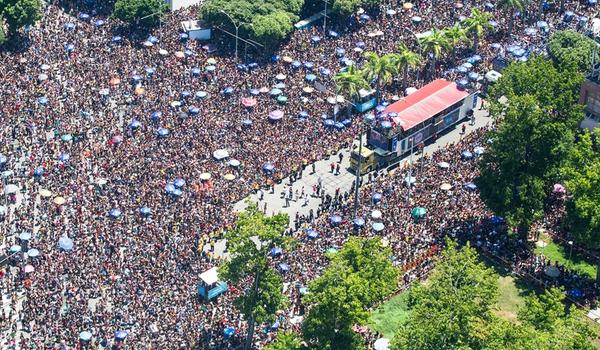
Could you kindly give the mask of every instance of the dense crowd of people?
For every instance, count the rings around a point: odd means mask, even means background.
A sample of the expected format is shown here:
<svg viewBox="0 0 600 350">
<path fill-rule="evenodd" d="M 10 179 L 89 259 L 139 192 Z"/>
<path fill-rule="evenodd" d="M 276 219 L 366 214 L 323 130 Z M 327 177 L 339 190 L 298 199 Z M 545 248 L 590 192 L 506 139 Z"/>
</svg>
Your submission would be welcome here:
<svg viewBox="0 0 600 350">
<path fill-rule="evenodd" d="M 1 281 L 9 295 L 24 291 L 23 309 L 19 314 L 23 329 L 8 321 L 8 348 L 66 349 L 82 345 L 138 349 L 224 349 L 239 346 L 245 325 L 231 302 L 244 286 L 234 286 L 214 303 L 201 303 L 194 290 L 200 273 L 220 263 L 198 247 L 214 244 L 234 221 L 233 204 L 255 189 L 277 180 L 341 148 L 350 146 L 359 126 L 351 120 L 339 131 L 324 126 L 323 119 L 333 119 L 334 105 L 326 101 L 336 91 L 331 76 L 343 68 L 345 58 L 361 63 L 362 51 L 393 52 L 401 40 L 416 50 L 416 40 L 404 28 L 416 33 L 428 30 L 433 19 L 436 26 L 450 26 L 484 2 L 474 1 L 458 9 L 452 1 L 437 1 L 433 12 L 427 2 L 416 2 L 410 11 L 399 6 L 397 14 L 374 14 L 368 20 L 357 15 L 333 37 L 316 27 L 293 33 L 272 61 L 262 60 L 239 66 L 231 56 L 215 55 L 211 46 L 181 36 L 179 22 L 193 17 L 195 8 L 174 12 L 149 39 L 126 31 L 112 19 L 66 12 L 50 1 L 39 23 L 25 32 L 18 45 L 0 55 L 0 153 L 8 159 L 3 165 L 3 193 L 14 183 L 23 195 L 4 197 L 20 204 L 8 206 L 2 228 L 11 267 Z M 435 153 L 427 161 L 412 190 L 410 205 L 406 198 L 405 168 L 397 170 L 395 176 L 378 176 L 362 190 L 360 212 L 367 222 L 359 234 L 375 234 L 370 226 L 376 219 L 385 225 L 382 234 L 395 253 L 395 264 L 405 270 L 405 284 L 427 271 L 443 236 L 455 221 L 489 217 L 476 192 L 464 187 L 475 176 L 475 162 L 461 160 L 459 151 L 481 145 L 482 130 L 455 145 Z M 302 227 L 293 232 L 304 244 L 274 260 L 291 266 L 285 276 L 292 305 L 288 315 L 301 315 L 301 290 L 327 266 L 326 249 L 341 247 L 354 224 L 349 220 L 352 196 L 336 196 L 305 225 L 317 231 L 317 239 L 309 239 Z M 525 20 L 519 19 L 510 40 L 500 30 L 481 41 L 480 53 L 484 62 L 476 70 L 482 74 L 491 67 L 490 60 L 504 50 L 491 43 L 532 47 L 544 44 L 544 34 L 524 35 L 523 28 L 535 24 L 533 3 Z M 543 15 L 551 30 L 578 22 L 564 23 L 554 8 Z M 442 59 L 437 75 L 456 79 L 453 69 L 459 62 Z M 566 8 L 582 16 L 591 10 L 578 2 L 566 1 Z M 383 91 L 383 98 L 392 101 L 403 94 L 395 86 Z M 505 28 L 506 18 L 498 9 L 490 8 L 499 29 Z M 426 82 L 422 73 L 411 74 L 409 86 L 420 87 Z M 411 210 L 418 206 L 428 210 L 424 219 L 413 220 Z M 256 334 L 260 345 L 273 335 L 267 331 Z M 79 343 L 81 331 L 94 335 L 89 343 Z M 344 220 L 332 226 L 328 219 L 336 213 Z M 127 331 L 125 343 L 114 338 L 117 331 Z M 440 182 L 452 185 L 452 193 L 439 189 Z M 319 92 L 312 80 L 320 82 L 329 92 Z M 372 193 L 382 193 L 381 201 L 373 205 Z M 233 336 L 222 332 L 228 326 L 237 330 Z M 14 340 L 20 331 L 27 333 L 16 345 Z M 374 209 L 381 211 L 381 219 L 371 218 Z M 438 168 L 439 161 L 450 163 L 450 168 Z"/>
</svg>

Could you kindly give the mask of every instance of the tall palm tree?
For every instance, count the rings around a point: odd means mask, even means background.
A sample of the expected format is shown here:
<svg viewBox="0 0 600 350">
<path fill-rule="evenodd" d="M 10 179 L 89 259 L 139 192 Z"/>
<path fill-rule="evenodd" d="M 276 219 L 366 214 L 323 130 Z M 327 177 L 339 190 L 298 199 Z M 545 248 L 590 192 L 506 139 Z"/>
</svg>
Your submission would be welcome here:
<svg viewBox="0 0 600 350">
<path fill-rule="evenodd" d="M 363 77 L 369 82 L 374 82 L 378 101 L 381 92 L 381 88 L 391 82 L 394 76 L 397 72 L 394 64 L 393 55 L 388 54 L 380 56 L 373 52 L 366 52 L 364 55 L 366 62 L 362 69 Z"/>
<path fill-rule="evenodd" d="M 393 56 L 394 62 L 396 66 L 397 71 L 402 71 L 402 89 L 404 92 L 407 87 L 408 73 L 410 69 L 414 69 L 420 65 L 422 58 L 419 54 L 409 49 L 403 42 L 398 45 L 398 53 Z"/>
<path fill-rule="evenodd" d="M 459 25 L 455 24 L 454 26 L 443 29 L 442 32 L 445 37 L 448 41 L 451 46 L 452 54 L 452 62 L 456 61 L 456 48 L 462 44 L 470 41 L 467 35 L 467 31 Z"/>
<path fill-rule="evenodd" d="M 492 13 L 482 11 L 477 8 L 472 9 L 470 17 L 469 17 L 462 22 L 463 28 L 474 36 L 473 41 L 473 51 L 477 52 L 478 47 L 480 38 L 483 36 L 485 31 L 488 30 L 493 29 L 493 26 L 489 23 L 492 17 Z"/>
<path fill-rule="evenodd" d="M 360 95 L 359 91 L 362 89 L 368 89 L 370 86 L 366 79 L 363 76 L 361 71 L 357 69 L 355 65 L 353 63 L 347 67 L 346 71 L 336 74 L 333 79 L 336 84 L 336 94 L 344 96 L 351 102 L 356 100 Z M 350 108 L 348 108 L 348 114 L 350 114 Z"/>
<path fill-rule="evenodd" d="M 523 12 L 527 5 L 528 0 L 498 0 L 497 7 L 507 12 L 507 16 L 509 16 L 508 20 L 509 20 L 508 33 L 509 37 L 511 34 L 514 26 L 514 22 L 515 12 L 519 11 Z"/>
<path fill-rule="evenodd" d="M 430 35 L 424 36 L 418 39 L 419 45 L 422 51 L 425 55 L 429 55 L 430 59 L 431 59 L 430 64 L 430 77 L 433 77 L 435 74 L 436 63 L 437 59 L 441 56 L 444 51 L 450 49 L 450 45 L 448 41 L 441 31 L 437 30 L 436 28 L 432 28 Z"/>
</svg>

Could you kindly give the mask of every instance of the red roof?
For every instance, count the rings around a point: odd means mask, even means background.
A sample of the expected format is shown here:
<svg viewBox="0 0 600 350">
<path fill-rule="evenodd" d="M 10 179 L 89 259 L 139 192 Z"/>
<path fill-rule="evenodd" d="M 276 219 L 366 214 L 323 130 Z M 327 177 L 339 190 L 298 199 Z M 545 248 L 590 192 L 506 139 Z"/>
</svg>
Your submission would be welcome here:
<svg viewBox="0 0 600 350">
<path fill-rule="evenodd" d="M 460 90 L 455 83 L 443 79 L 439 79 L 430 83 L 403 99 L 389 106 L 385 109 L 384 113 L 396 112 L 398 116 L 393 118 L 394 123 L 401 126 L 405 131 L 435 115 L 452 105 L 460 101 L 470 94 L 466 91 Z"/>
</svg>

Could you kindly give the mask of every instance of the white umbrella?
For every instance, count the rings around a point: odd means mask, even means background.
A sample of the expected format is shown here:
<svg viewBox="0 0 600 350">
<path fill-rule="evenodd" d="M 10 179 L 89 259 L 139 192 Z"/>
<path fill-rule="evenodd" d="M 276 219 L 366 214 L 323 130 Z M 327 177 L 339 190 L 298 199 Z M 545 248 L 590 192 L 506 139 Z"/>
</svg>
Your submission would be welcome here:
<svg viewBox="0 0 600 350">
<path fill-rule="evenodd" d="M 443 190 L 450 190 L 452 187 L 452 185 L 448 183 L 443 183 L 442 185 L 441 183 L 440 189 Z"/>
<path fill-rule="evenodd" d="M 406 176 L 404 180 L 406 184 L 412 184 L 416 183 L 416 177 L 412 176 Z"/>
<path fill-rule="evenodd" d="M 439 167 L 443 169 L 446 169 L 450 167 L 450 164 L 446 162 L 441 162 L 437 164 L 438 166 Z"/>
<path fill-rule="evenodd" d="M 159 52 L 160 55 L 164 56 L 168 55 L 168 51 L 164 49 L 160 49 Z"/>
<path fill-rule="evenodd" d="M 220 149 L 213 152 L 213 157 L 217 160 L 222 160 L 229 157 L 229 154 L 227 150 L 223 149 Z"/>
<path fill-rule="evenodd" d="M 17 192 L 18 192 L 19 189 L 18 186 L 17 186 L 13 184 L 10 184 L 6 186 L 5 190 L 6 194 L 13 194 Z"/>
<path fill-rule="evenodd" d="M 376 340 L 373 346 L 373 349 L 376 350 L 389 350 L 389 346 L 390 340 L 386 338 L 378 338 L 380 339 Z"/>
<path fill-rule="evenodd" d="M 378 210 L 374 210 L 373 212 L 372 210 L 371 217 L 374 219 L 380 219 L 382 216 L 382 212 Z"/>
</svg>

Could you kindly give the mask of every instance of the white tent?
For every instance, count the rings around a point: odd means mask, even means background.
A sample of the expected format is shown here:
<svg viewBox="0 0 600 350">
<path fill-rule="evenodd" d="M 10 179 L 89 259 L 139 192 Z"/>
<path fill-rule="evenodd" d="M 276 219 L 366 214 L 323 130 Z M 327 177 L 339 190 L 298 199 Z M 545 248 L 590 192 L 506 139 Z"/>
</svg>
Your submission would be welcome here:
<svg viewBox="0 0 600 350">
<path fill-rule="evenodd" d="M 205 284 L 209 286 L 212 285 L 218 281 L 218 274 L 217 267 L 214 267 L 200 274 L 200 278 Z"/>
</svg>

